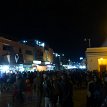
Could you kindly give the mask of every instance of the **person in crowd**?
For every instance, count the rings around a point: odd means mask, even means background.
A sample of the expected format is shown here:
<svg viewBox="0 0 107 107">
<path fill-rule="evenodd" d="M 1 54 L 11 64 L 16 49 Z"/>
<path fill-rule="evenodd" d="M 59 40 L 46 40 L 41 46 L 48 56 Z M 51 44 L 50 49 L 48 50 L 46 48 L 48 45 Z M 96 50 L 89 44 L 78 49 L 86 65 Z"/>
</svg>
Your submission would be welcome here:
<svg viewBox="0 0 107 107">
<path fill-rule="evenodd" d="M 37 72 L 32 72 L 28 71 L 22 72 L 22 73 L 18 71 L 14 74 L 4 74 L 0 82 L 1 85 L 2 83 L 2 88 L 8 86 L 10 90 L 11 89 L 10 87 L 13 86 L 13 82 L 14 83 L 13 94 L 13 102 L 15 102 L 15 99 L 20 105 L 20 103 L 27 103 L 30 101 L 30 102 L 34 100 L 37 104 L 37 99 L 39 103 L 40 104 L 36 107 L 44 107 L 42 106 L 49 107 L 73 107 L 73 90 L 74 86 L 80 86 L 76 89 L 78 90 L 78 88 L 80 89 L 82 85 L 81 85 L 85 79 L 86 78 L 84 72 L 82 72 L 78 70 L 69 71 L 65 70 L 58 70 L 60 71 L 55 71 Z M 95 104 L 93 106 L 92 104 L 89 106 L 87 107 L 98 107 L 100 106 L 96 106 L 95 103 L 98 103 L 98 105 L 100 101 L 94 97 L 94 91 L 96 94 L 95 90 L 100 90 L 102 86 L 100 82 L 97 81 L 95 81 L 99 79 L 93 79 L 92 85 L 90 82 L 88 88 L 88 89 L 90 93 L 90 98 L 92 98 L 91 102 Z M 5 82 L 8 80 L 11 80 L 11 82 L 9 82 L 10 85 L 6 85 L 9 83 Z M 27 100 L 27 102 L 25 102 L 26 100 L 26 95 L 29 100 Z M 105 85 L 105 89 L 103 90 L 106 90 L 106 82 Z M 44 102 L 40 102 L 42 101 L 43 98 L 44 100 Z M 35 93 L 32 93 L 32 89 L 33 91 Z M 93 99 L 95 102 L 92 101 Z M 5 85 L 3 85 L 4 83 Z M 84 77 L 84 80 L 83 79 Z"/>
<path fill-rule="evenodd" d="M 73 85 L 67 77 L 66 73 L 65 75 L 64 73 L 62 76 L 61 84 L 62 98 L 61 100 L 60 98 L 61 102 L 61 107 L 73 107 Z"/>
<path fill-rule="evenodd" d="M 52 107 L 52 104 L 51 99 L 52 95 L 51 84 L 49 78 L 46 74 L 43 74 L 43 80 L 44 78 L 43 83 L 43 92 L 45 103 L 45 107 Z"/>
<path fill-rule="evenodd" d="M 88 84 L 88 97 L 87 101 L 88 99 L 87 106 L 88 107 L 100 107 L 103 99 L 103 93 L 102 95 L 103 91 L 103 85 L 101 79 L 96 76 L 94 76 L 92 82 L 91 80 Z"/>
<path fill-rule="evenodd" d="M 16 84 L 16 81 L 13 85 L 13 89 L 12 98 L 13 103 L 15 103 L 17 99 L 18 92 Z"/>
<path fill-rule="evenodd" d="M 32 85 L 29 78 L 27 78 L 25 82 L 25 87 L 26 89 L 25 94 L 26 92 L 27 101 L 31 101 L 32 97 L 32 93 L 33 89 L 32 91 Z"/>
<path fill-rule="evenodd" d="M 58 98 L 60 95 L 60 86 L 58 82 L 57 77 L 55 74 L 53 74 L 51 80 L 51 88 L 52 96 L 51 97 L 52 107 L 56 107 L 58 102 Z"/>
<path fill-rule="evenodd" d="M 107 74 L 104 74 L 103 83 L 104 81 L 104 88 L 103 93 L 104 91 L 103 96 L 103 103 L 102 101 L 101 107 L 107 107 Z"/>
<path fill-rule="evenodd" d="M 18 74 L 16 77 L 16 84 L 17 90 L 18 96 L 17 94 L 17 99 L 20 103 L 24 103 L 24 97 L 23 93 L 25 90 L 25 83 L 24 82 L 21 74 Z"/>
</svg>

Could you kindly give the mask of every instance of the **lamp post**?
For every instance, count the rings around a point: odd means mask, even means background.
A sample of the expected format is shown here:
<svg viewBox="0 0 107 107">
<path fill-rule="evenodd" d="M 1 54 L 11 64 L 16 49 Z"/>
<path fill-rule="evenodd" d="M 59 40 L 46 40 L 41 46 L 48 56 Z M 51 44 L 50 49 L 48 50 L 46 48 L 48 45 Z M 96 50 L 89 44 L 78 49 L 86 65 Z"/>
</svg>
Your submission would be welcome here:
<svg viewBox="0 0 107 107">
<path fill-rule="evenodd" d="M 84 41 L 87 41 L 88 39 L 88 45 L 90 49 L 91 46 L 91 39 L 90 38 L 86 39 L 85 37 Z M 87 55 L 86 57 L 86 69 L 87 67 Z"/>
<path fill-rule="evenodd" d="M 91 40 L 92 39 L 88 38 L 89 39 L 85 38 L 84 41 L 88 41 L 88 43 L 89 49 L 91 46 Z"/>
<path fill-rule="evenodd" d="M 91 39 L 89 38 L 88 40 L 89 44 L 89 49 L 91 46 Z"/>
</svg>

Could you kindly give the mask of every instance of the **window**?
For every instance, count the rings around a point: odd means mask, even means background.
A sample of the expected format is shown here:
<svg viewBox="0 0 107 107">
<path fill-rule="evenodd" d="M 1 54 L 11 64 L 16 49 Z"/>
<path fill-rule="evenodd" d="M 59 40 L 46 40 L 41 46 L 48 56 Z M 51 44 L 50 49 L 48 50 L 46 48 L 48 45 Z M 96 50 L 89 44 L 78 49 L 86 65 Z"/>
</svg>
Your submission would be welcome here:
<svg viewBox="0 0 107 107">
<path fill-rule="evenodd" d="M 38 50 L 37 52 L 37 56 L 35 57 L 39 60 L 42 60 L 43 58 L 43 52 L 42 52 Z"/>
<path fill-rule="evenodd" d="M 32 55 L 32 51 L 28 50 L 27 50 L 24 52 L 28 55 Z"/>
<path fill-rule="evenodd" d="M 3 50 L 10 51 L 12 51 L 13 48 L 11 46 L 7 45 L 3 45 Z"/>
</svg>

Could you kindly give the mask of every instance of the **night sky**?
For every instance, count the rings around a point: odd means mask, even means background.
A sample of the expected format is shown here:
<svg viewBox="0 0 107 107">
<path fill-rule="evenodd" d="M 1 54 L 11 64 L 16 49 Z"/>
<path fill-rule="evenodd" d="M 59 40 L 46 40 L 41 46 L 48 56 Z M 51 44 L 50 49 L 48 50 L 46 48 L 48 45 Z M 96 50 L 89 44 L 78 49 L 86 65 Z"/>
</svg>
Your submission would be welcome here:
<svg viewBox="0 0 107 107">
<path fill-rule="evenodd" d="M 0 33 L 1 35 L 5 35 L 4 37 L 15 40 L 30 39 L 38 39 L 42 41 L 45 41 L 55 52 L 59 53 L 63 53 L 72 60 L 75 61 L 79 60 L 80 55 L 81 56 L 85 56 L 85 51 L 88 46 L 88 42 L 84 42 L 84 38 L 90 38 L 91 40 L 91 46 L 94 47 L 103 46 L 107 46 L 106 40 L 107 34 L 107 2 L 103 2 L 102 0 L 65 0 L 61 1 L 55 0 L 33 0 L 25 1 L 21 0 L 13 1 L 7 0 L 9 1 L 3 1 L 0 5 Z"/>
</svg>

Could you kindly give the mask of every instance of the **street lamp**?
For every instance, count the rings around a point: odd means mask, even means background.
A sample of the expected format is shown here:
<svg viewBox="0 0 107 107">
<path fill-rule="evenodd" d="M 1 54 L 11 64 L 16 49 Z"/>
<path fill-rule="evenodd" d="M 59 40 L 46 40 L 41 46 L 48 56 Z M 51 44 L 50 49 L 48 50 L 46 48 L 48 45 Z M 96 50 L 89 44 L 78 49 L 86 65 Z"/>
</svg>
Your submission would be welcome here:
<svg viewBox="0 0 107 107">
<path fill-rule="evenodd" d="M 88 41 L 89 49 L 91 46 L 91 39 L 90 38 L 86 39 L 85 37 L 84 41 Z"/>
<path fill-rule="evenodd" d="M 70 65 L 70 61 L 72 60 L 68 59 L 68 65 Z"/>
</svg>

